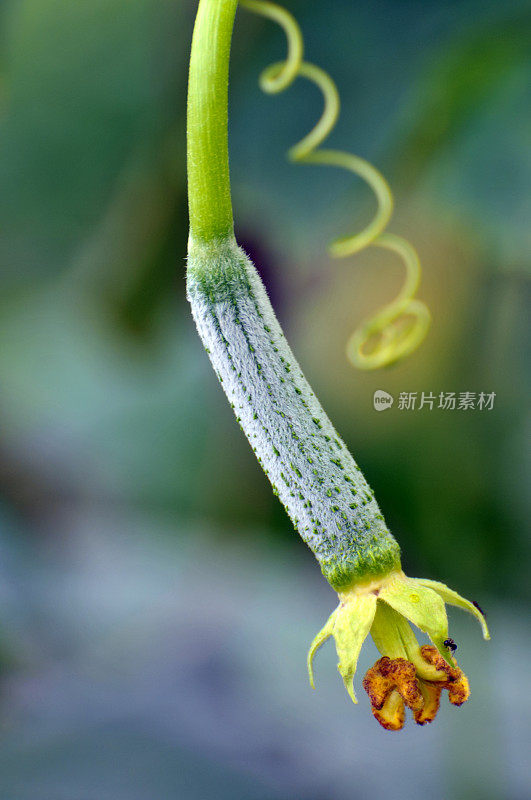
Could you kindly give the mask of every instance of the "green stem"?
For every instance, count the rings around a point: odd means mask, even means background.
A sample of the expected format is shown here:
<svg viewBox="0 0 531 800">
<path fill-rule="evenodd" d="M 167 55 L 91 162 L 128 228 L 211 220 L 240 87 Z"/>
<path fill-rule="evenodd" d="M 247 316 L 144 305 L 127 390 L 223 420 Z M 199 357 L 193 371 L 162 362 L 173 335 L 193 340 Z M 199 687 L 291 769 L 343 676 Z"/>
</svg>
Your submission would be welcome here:
<svg viewBox="0 0 531 800">
<path fill-rule="evenodd" d="M 193 35 L 190 64 L 187 121 L 187 144 L 190 235 L 193 240 L 206 242 L 231 235 L 233 230 L 233 220 L 229 176 L 228 149 L 228 77 L 230 46 L 235 14 L 238 0 L 200 0 Z"/>
</svg>

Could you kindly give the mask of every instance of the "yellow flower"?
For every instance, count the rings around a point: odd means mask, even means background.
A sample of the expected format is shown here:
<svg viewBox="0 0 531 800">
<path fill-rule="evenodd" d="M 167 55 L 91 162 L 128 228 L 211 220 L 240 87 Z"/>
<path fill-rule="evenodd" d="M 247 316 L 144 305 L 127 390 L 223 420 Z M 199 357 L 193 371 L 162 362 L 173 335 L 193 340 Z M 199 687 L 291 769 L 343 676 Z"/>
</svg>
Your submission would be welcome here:
<svg viewBox="0 0 531 800">
<path fill-rule="evenodd" d="M 366 674 L 363 685 L 369 696 L 375 718 L 388 730 L 399 730 L 404 726 L 406 705 L 412 710 L 415 721 L 421 725 L 433 720 L 438 710 L 442 689 L 447 689 L 450 702 L 459 706 L 469 698 L 468 680 L 457 665 L 452 654 L 456 644 L 448 636 L 448 625 L 445 603 L 459 607 L 473 614 L 481 623 L 485 640 L 490 638 L 483 613 L 473 604 L 439 582 L 422 579 L 408 578 L 401 572 L 394 572 L 380 580 L 357 586 L 339 594 L 340 603 L 313 641 L 308 654 L 308 667 L 311 685 L 314 686 L 312 663 L 316 651 L 330 636 L 334 637 L 339 660 L 338 668 L 352 701 L 357 702 L 353 686 L 353 680 L 361 647 L 369 632 L 382 656 Z M 419 646 L 409 622 L 413 623 L 431 639 L 432 645 Z"/>
</svg>

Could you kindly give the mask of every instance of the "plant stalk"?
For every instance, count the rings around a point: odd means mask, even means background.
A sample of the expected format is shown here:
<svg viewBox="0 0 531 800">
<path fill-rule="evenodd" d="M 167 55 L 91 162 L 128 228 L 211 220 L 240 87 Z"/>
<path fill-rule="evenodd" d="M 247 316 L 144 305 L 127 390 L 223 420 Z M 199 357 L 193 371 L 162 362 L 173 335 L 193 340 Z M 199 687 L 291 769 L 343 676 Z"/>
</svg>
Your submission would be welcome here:
<svg viewBox="0 0 531 800">
<path fill-rule="evenodd" d="M 228 82 L 229 60 L 232 32 L 238 0 L 200 0 L 193 35 L 189 75 L 187 121 L 187 148 L 190 237 L 197 242 L 207 242 L 233 235 L 233 216 L 230 189 L 228 151 Z"/>
</svg>

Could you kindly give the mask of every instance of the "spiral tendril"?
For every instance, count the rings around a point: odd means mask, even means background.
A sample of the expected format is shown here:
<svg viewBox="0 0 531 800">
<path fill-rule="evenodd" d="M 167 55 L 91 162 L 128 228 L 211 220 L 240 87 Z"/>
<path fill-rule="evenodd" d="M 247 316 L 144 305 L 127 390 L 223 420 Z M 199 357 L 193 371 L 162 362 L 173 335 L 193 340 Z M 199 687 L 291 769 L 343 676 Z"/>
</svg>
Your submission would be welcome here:
<svg viewBox="0 0 531 800">
<path fill-rule="evenodd" d="M 430 324 L 431 315 L 425 303 L 414 298 L 420 281 L 421 269 L 419 258 L 413 246 L 401 237 L 385 232 L 393 211 L 393 198 L 388 183 L 378 170 L 362 158 L 346 152 L 319 148 L 334 127 L 339 116 L 340 102 L 337 87 L 329 75 L 319 67 L 303 60 L 303 38 L 296 19 L 285 9 L 268 0 L 240 0 L 240 5 L 279 24 L 287 37 L 287 55 L 285 60 L 271 64 L 262 71 L 259 80 L 260 89 L 271 95 L 284 91 L 299 77 L 309 80 L 321 90 L 324 100 L 324 109 L 320 119 L 311 131 L 287 152 L 289 159 L 295 162 L 334 166 L 346 169 L 361 177 L 373 189 L 377 202 L 377 210 L 371 222 L 360 232 L 335 239 L 329 246 L 329 253 L 335 257 L 346 257 L 370 246 L 383 248 L 392 251 L 402 259 L 406 269 L 405 281 L 397 297 L 359 325 L 347 341 L 346 355 L 354 366 L 368 370 L 390 365 L 412 353 L 424 339 Z"/>
</svg>

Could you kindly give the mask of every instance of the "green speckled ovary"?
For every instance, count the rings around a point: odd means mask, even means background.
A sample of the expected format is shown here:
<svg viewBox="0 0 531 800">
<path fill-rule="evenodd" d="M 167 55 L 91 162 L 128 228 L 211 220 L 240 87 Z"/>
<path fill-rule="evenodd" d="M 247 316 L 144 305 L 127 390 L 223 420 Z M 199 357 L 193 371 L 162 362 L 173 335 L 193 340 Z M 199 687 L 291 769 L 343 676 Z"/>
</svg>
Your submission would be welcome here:
<svg viewBox="0 0 531 800">
<path fill-rule="evenodd" d="M 361 576 L 380 575 L 400 568 L 399 547 L 388 530 L 374 496 L 363 475 L 313 393 L 288 345 L 254 266 L 233 240 L 227 240 L 222 249 L 201 244 L 191 248 L 188 264 L 188 295 L 198 330 L 223 388 L 260 463 L 301 536 L 315 554 L 327 579 L 338 591 L 352 584 Z"/>
</svg>

